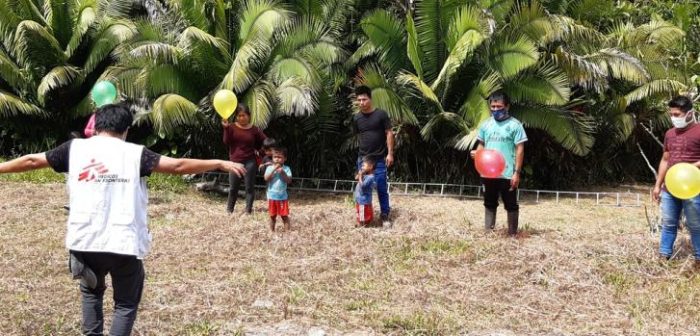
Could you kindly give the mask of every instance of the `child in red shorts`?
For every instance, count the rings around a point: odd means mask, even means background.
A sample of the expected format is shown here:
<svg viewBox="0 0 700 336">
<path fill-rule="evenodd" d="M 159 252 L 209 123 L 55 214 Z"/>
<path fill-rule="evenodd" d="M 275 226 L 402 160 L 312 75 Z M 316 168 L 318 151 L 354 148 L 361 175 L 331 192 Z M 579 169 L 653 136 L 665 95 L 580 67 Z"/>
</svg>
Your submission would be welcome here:
<svg viewBox="0 0 700 336">
<path fill-rule="evenodd" d="M 357 173 L 356 178 L 358 182 L 355 189 L 355 194 L 357 217 L 357 226 L 366 226 L 370 224 L 373 218 L 372 194 L 372 190 L 376 185 L 374 174 L 375 162 L 369 157 L 364 157 L 362 163 L 360 171 Z"/>
<path fill-rule="evenodd" d="M 276 219 L 277 215 L 281 216 L 286 230 L 290 230 L 288 197 L 287 188 L 288 183 L 291 183 L 292 177 L 292 173 L 290 167 L 285 164 L 287 152 L 285 148 L 275 148 L 272 153 L 272 164 L 267 167 L 264 174 L 264 178 L 268 185 L 267 194 L 270 218 L 270 227 L 271 231 L 275 231 Z"/>
</svg>

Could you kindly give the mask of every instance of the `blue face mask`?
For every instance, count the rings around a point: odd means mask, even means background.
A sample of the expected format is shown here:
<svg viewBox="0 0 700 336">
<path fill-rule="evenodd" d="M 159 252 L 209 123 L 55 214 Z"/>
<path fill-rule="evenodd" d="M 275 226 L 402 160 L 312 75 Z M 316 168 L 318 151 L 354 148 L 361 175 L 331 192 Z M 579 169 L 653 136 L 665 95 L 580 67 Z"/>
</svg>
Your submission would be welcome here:
<svg viewBox="0 0 700 336">
<path fill-rule="evenodd" d="M 496 121 L 502 121 L 508 118 L 509 116 L 508 111 L 505 109 L 501 109 L 497 110 L 493 110 L 491 111 L 492 115 Z"/>
</svg>

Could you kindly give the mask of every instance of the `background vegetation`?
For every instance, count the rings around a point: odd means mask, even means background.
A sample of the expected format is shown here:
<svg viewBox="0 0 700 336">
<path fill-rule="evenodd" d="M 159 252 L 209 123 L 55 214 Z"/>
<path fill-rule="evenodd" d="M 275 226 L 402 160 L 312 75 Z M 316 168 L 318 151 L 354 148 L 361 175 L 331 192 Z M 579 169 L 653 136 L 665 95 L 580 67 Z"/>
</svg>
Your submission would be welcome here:
<svg viewBox="0 0 700 336">
<path fill-rule="evenodd" d="M 515 98 L 513 112 L 527 127 L 526 186 L 565 188 L 653 180 L 654 176 L 644 157 L 655 166 L 661 149 L 657 141 L 669 126 L 664 105 L 673 94 L 687 94 L 697 101 L 700 41 L 700 6 L 693 1 L 521 0 L 427 0 L 405 1 L 336 0 L 256 0 L 234 1 L 212 0 L 100 0 L 22 1 L 0 0 L 0 155 L 9 156 L 48 149 L 67 139 L 70 131 L 81 130 L 91 112 L 90 89 L 99 79 L 116 82 L 122 99 L 131 102 L 138 115 L 129 139 L 171 156 L 225 157 L 218 118 L 210 104 L 213 91 L 230 88 L 253 110 L 253 121 L 287 146 L 296 176 L 349 178 L 357 146 L 351 131 L 352 87 L 363 83 L 373 88 L 374 104 L 390 113 L 397 135 L 397 163 L 391 178 L 406 181 L 475 182 L 477 178 L 467 154 L 474 143 L 475 129 L 489 114 L 484 98 L 495 89 L 503 89 Z"/>
</svg>

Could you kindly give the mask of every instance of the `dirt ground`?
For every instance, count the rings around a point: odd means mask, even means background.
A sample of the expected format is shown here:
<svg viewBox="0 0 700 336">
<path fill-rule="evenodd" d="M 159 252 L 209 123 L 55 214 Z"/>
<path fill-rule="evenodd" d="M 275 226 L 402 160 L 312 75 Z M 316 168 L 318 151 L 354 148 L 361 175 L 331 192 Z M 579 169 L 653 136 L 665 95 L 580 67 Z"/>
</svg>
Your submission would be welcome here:
<svg viewBox="0 0 700 336">
<path fill-rule="evenodd" d="M 271 233 L 267 228 L 266 203 L 261 192 L 253 215 L 225 214 L 224 198 L 193 192 L 151 192 L 150 225 L 155 240 L 151 254 L 146 258 L 146 284 L 134 335 L 332 335 L 341 334 L 480 335 L 624 335 L 694 335 L 700 331 L 700 272 L 694 271 L 685 231 L 679 235 L 679 252 L 670 263 L 656 259 L 657 237 L 650 234 L 643 208 L 599 206 L 569 202 L 521 203 L 521 233 L 516 240 L 504 236 L 505 212 L 499 212 L 496 234 L 482 232 L 483 208 L 480 200 L 421 197 L 393 197 L 393 228 L 354 228 L 354 207 L 350 195 L 292 193 L 290 202 L 293 231 Z M 74 335 L 79 333 L 80 313 L 78 286 L 67 273 L 67 253 L 64 247 L 66 194 L 63 184 L 39 184 L 0 182 L 0 335 Z M 104 306 L 108 317 L 113 303 L 109 298 Z"/>
</svg>

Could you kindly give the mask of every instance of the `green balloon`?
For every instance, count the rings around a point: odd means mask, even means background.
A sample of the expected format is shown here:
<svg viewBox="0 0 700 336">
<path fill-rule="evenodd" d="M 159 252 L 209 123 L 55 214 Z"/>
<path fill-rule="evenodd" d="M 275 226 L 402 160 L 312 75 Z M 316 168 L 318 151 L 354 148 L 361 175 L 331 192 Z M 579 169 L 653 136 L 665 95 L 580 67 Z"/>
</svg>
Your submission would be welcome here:
<svg viewBox="0 0 700 336">
<path fill-rule="evenodd" d="M 117 90 L 115 86 L 111 82 L 107 81 L 101 81 L 95 84 L 91 92 L 91 97 L 93 101 L 97 107 L 113 103 L 116 99 L 117 95 Z"/>
</svg>

